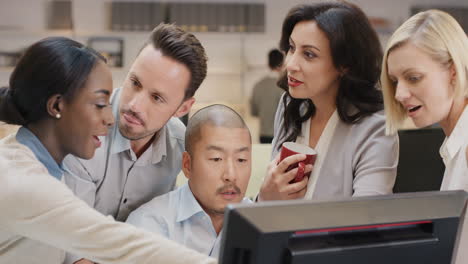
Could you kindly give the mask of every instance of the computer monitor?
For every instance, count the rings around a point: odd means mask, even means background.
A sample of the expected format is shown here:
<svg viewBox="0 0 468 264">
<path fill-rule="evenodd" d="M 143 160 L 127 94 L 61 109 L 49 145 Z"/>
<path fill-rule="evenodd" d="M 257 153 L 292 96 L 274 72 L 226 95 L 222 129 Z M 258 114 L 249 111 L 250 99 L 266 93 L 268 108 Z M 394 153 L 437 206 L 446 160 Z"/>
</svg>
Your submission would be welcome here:
<svg viewBox="0 0 468 264">
<path fill-rule="evenodd" d="M 445 191 L 443 192 L 425 192 L 356 198 L 338 201 L 281 201 L 252 204 L 241 204 L 229 205 L 226 210 L 223 235 L 221 244 L 219 264 L 335 264 L 339 263 L 380 264 L 449 264 L 456 239 L 462 212 L 468 195 L 463 191 Z"/>
<path fill-rule="evenodd" d="M 400 147 L 396 181 L 393 189 L 393 193 L 428 191 L 440 190 L 441 183 L 443 178 L 445 167 L 439 152 L 440 147 L 445 139 L 445 135 L 441 128 L 428 128 L 409 130 L 402 130 L 398 131 Z"/>
</svg>

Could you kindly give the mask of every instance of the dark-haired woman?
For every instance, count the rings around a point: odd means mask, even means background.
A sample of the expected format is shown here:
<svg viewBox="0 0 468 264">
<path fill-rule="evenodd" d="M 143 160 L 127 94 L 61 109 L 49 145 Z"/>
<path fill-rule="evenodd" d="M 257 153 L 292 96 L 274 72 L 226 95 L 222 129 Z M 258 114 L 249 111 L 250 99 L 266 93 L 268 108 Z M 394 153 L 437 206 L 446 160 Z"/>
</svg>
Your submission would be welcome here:
<svg viewBox="0 0 468 264">
<path fill-rule="evenodd" d="M 101 144 L 99 137 L 106 135 L 108 128 L 114 121 L 109 104 L 109 98 L 112 91 L 112 78 L 104 59 L 97 53 L 72 40 L 58 37 L 41 40 L 28 48 L 10 77 L 10 88 L 0 88 L 0 120 L 11 124 L 22 125 L 17 133 L 0 140 L 0 263 L 30 264 L 41 263 L 58 264 L 63 262 L 66 250 L 100 263 L 214 263 L 215 261 L 194 251 L 182 247 L 168 240 L 139 230 L 129 225 L 116 222 L 102 215 L 77 198 L 72 193 L 60 180 L 65 169 L 61 164 L 66 155 L 71 154 L 87 159 L 92 157 L 96 148 Z"/>
<path fill-rule="evenodd" d="M 386 136 L 382 94 L 378 87 L 382 52 L 378 38 L 364 13 L 358 7 L 343 1 L 338 2 L 325 2 L 309 5 L 299 5 L 290 10 L 283 23 L 280 47 L 286 54 L 285 64 L 286 72 L 278 84 L 286 91 L 277 109 L 272 156 L 273 160 L 270 164 L 259 194 L 259 200 L 310 199 L 324 199 L 357 196 L 387 194 L 391 193 L 395 180 L 399 146 L 397 136 Z M 300 182 L 290 183 L 297 173 L 297 169 L 286 171 L 290 165 L 304 159 L 303 155 L 293 155 L 280 162 L 278 152 L 285 141 L 293 141 L 313 147 L 318 153 L 314 166 L 308 165 L 305 171 L 312 171 L 310 177 L 306 177 Z"/>
</svg>

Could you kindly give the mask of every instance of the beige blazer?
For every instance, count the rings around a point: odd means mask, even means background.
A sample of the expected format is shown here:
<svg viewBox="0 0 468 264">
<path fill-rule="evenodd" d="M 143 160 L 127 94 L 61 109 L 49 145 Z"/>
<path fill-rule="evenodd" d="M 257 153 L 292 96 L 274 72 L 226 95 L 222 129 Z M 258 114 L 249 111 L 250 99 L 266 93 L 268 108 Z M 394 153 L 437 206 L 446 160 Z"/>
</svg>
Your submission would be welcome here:
<svg viewBox="0 0 468 264">
<path fill-rule="evenodd" d="M 385 118 L 382 111 L 364 118 L 356 124 L 346 124 L 340 119 L 336 127 L 325 158 L 324 158 L 320 173 L 318 177 L 312 199 L 331 199 L 355 196 L 391 194 L 395 181 L 398 161 L 399 145 L 398 136 L 385 136 Z M 278 147 L 286 135 L 283 130 L 284 120 L 284 107 L 281 99 L 275 117 L 272 159 L 278 152 Z"/>
</svg>

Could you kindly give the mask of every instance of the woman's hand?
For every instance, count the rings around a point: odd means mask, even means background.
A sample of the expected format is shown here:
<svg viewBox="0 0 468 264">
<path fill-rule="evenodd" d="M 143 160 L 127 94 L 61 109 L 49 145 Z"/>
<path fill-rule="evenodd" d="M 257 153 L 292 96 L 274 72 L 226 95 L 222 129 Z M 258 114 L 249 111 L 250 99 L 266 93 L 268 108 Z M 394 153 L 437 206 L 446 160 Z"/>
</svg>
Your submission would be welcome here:
<svg viewBox="0 0 468 264">
<path fill-rule="evenodd" d="M 298 154 L 290 156 L 279 162 L 280 153 L 279 153 L 271 163 L 268 166 L 267 172 L 259 193 L 258 198 L 259 201 L 270 200 L 286 200 L 303 198 L 307 189 L 308 177 L 304 177 L 300 182 L 290 183 L 296 176 L 298 169 L 297 167 L 289 171 L 286 171 L 289 166 L 295 163 L 302 161 L 306 159 L 306 155 L 302 154 Z M 313 165 L 306 165 L 304 172 L 305 173 L 312 171 Z"/>
</svg>

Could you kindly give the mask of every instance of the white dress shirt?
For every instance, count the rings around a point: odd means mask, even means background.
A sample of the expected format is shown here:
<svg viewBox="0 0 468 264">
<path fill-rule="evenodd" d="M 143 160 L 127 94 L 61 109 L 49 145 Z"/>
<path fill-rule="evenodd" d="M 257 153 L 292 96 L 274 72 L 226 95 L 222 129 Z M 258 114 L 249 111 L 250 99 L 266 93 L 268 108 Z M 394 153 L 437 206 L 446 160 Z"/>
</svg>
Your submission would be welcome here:
<svg viewBox="0 0 468 264">
<path fill-rule="evenodd" d="M 440 149 L 440 154 L 446 167 L 441 187 L 441 190 L 463 190 L 468 191 L 468 166 L 466 154 L 466 150 L 468 146 L 468 107 L 466 107 L 456 124 L 450 136 L 445 139 Z M 465 214 L 464 221 L 461 227 L 459 240 L 458 253 L 456 249 L 454 259 L 456 264 L 463 264 L 468 263 L 468 215 Z"/>
<path fill-rule="evenodd" d="M 468 168 L 466 156 L 466 149 L 468 145 L 468 107 L 465 108 L 450 136 L 445 139 L 439 151 L 444 163 L 446 167 L 441 187 L 441 190 L 463 190 L 468 191 Z"/>
</svg>

